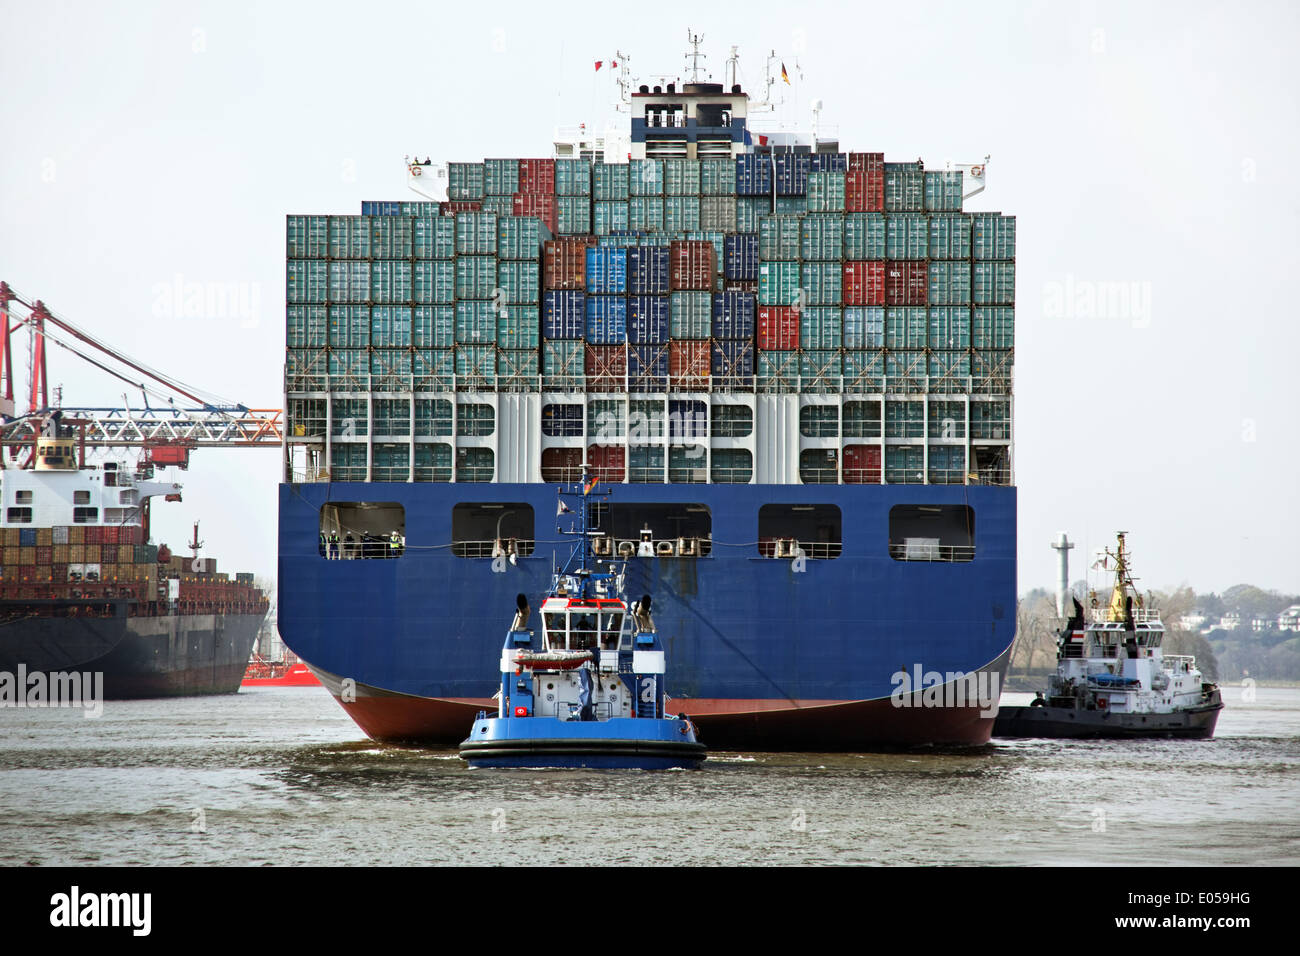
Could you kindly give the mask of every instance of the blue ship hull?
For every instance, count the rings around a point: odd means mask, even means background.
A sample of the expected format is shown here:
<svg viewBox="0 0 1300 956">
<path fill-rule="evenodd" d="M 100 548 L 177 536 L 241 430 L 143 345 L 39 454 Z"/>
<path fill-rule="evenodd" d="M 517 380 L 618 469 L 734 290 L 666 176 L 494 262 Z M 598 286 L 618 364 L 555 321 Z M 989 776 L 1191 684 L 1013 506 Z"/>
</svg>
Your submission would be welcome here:
<svg viewBox="0 0 1300 956">
<path fill-rule="evenodd" d="M 468 738 L 460 744 L 460 755 L 473 767 L 629 769 L 697 769 L 705 758 L 705 748 L 695 740 L 684 721 L 668 719 L 613 718 L 601 721 L 566 721 L 545 717 L 495 717 L 476 720 Z"/>
<path fill-rule="evenodd" d="M 711 511 L 712 552 L 704 558 L 635 558 L 628 562 L 628 593 L 653 595 L 656 623 L 668 651 L 670 711 L 690 714 L 710 748 L 842 750 L 895 744 L 986 744 L 994 722 L 987 706 L 941 693 L 900 695 L 899 674 L 939 674 L 946 685 L 977 671 L 1000 687 L 1015 630 L 1016 489 L 995 486 L 621 484 L 616 486 L 615 503 L 699 503 Z M 501 637 L 513 613 L 516 594 L 542 595 L 550 583 L 552 556 L 568 554 L 554 529 L 555 493 L 550 484 L 337 483 L 280 485 L 279 627 L 286 644 L 308 663 L 367 733 L 376 739 L 453 746 L 464 739 L 478 709 L 495 709 Z M 400 503 L 405 511 L 406 552 L 397 560 L 326 561 L 318 552 L 321 507 L 331 501 Z M 459 502 L 529 503 L 536 516 L 537 549 L 497 573 L 491 559 L 452 555 L 452 507 Z M 974 558 L 963 562 L 899 561 L 889 555 L 889 513 L 895 505 L 968 505 L 974 513 Z M 790 560 L 762 557 L 757 544 L 759 507 L 767 504 L 836 505 L 842 512 L 842 552 L 836 558 L 810 559 L 800 572 Z"/>
</svg>

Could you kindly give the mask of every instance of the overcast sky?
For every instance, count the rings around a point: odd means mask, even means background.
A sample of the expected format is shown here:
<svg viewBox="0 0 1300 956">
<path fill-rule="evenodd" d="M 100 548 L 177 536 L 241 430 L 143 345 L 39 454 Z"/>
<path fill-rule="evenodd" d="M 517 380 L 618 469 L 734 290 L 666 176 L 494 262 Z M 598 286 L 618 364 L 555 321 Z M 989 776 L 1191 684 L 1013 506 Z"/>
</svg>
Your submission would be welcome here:
<svg viewBox="0 0 1300 956">
<path fill-rule="evenodd" d="M 593 62 L 628 53 L 634 75 L 682 73 L 688 28 L 703 35 L 709 68 L 719 80 L 729 46 L 739 45 L 745 88 L 758 87 L 766 52 L 775 49 L 794 79 L 778 117 L 802 122 L 817 97 L 846 150 L 883 150 L 889 160 L 977 162 L 990 153 L 987 191 L 967 205 L 1018 216 L 1015 412 L 1021 590 L 1054 581 L 1053 537 L 1064 529 L 1078 542 L 1072 577 L 1082 577 L 1083 555 L 1129 530 L 1142 586 L 1220 590 L 1240 581 L 1300 592 L 1300 388 L 1296 281 L 1300 273 L 1300 73 L 1295 55 L 1300 17 L 1294 4 L 1127 3 L 727 4 L 743 16 L 698 3 L 488 3 L 7 3 L 0 18 L 7 46 L 0 67 L 7 142 L 0 158 L 0 278 L 135 357 L 221 396 L 258 408 L 282 405 L 285 214 L 358 213 L 361 199 L 407 199 L 401 160 L 408 151 L 446 161 L 549 154 L 555 125 L 612 118 L 613 78 Z M 156 537 L 177 545 L 194 519 L 223 569 L 275 573 L 277 452 L 198 451 L 182 503 L 155 507 Z M 123 387 L 53 349 L 49 373 L 70 405 L 121 404 Z M 167 298 L 176 281 L 234 286 L 246 307 L 234 314 L 189 316 Z"/>
</svg>

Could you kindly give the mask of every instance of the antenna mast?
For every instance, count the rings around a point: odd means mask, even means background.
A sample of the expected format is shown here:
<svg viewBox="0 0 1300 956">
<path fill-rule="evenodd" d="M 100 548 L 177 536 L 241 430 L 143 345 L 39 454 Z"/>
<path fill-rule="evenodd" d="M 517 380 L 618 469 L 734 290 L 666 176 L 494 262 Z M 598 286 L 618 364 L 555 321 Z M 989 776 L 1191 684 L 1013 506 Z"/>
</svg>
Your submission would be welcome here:
<svg viewBox="0 0 1300 956">
<path fill-rule="evenodd" d="M 685 55 L 691 72 L 691 82 L 699 82 L 700 61 L 708 57 L 699 50 L 704 35 L 698 34 L 692 34 L 688 29 L 688 40 L 693 50 Z"/>
</svg>

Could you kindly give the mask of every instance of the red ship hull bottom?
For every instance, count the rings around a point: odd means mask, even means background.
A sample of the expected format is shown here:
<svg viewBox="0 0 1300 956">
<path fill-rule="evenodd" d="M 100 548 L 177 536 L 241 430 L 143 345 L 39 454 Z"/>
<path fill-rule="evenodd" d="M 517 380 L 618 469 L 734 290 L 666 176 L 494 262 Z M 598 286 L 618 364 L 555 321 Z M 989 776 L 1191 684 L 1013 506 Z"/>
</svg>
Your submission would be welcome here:
<svg viewBox="0 0 1300 956">
<path fill-rule="evenodd" d="M 856 701 L 671 698 L 667 710 L 686 714 L 698 727 L 701 740 L 714 750 L 761 751 L 849 751 L 931 745 L 980 746 L 990 742 L 997 707 L 985 709 L 978 704 L 945 707 L 899 706 L 890 698 Z M 497 701 L 487 698 L 424 698 L 357 684 L 346 686 L 340 677 L 312 668 L 324 685 L 367 736 L 379 742 L 446 748 L 458 745 L 465 737 L 479 711 L 496 712 Z M 1004 673 L 1006 654 L 984 669 Z"/>
<path fill-rule="evenodd" d="M 279 676 L 249 676 L 253 671 L 253 667 L 249 668 L 241 682 L 241 686 L 320 686 L 320 682 L 314 674 L 304 665 L 300 663 L 294 665 Z"/>
</svg>

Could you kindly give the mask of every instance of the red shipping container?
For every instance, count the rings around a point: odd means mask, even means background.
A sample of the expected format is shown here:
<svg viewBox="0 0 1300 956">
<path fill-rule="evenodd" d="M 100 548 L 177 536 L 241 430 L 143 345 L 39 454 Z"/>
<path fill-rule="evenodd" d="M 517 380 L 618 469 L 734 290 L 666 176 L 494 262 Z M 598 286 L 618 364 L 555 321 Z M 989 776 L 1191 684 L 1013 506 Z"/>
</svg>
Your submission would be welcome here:
<svg viewBox="0 0 1300 956">
<path fill-rule="evenodd" d="M 606 482 L 623 482 L 625 472 L 625 447 L 619 446 L 592 444 L 588 449 L 588 462 L 592 475 L 596 480 Z"/>
<path fill-rule="evenodd" d="M 881 448 L 876 445 L 848 445 L 844 447 L 843 462 L 843 483 L 881 483 Z"/>
<path fill-rule="evenodd" d="M 596 245 L 596 236 L 583 236 L 549 240 L 543 244 L 543 283 L 546 290 L 586 290 L 585 277 L 586 253 L 587 247 Z"/>
<path fill-rule="evenodd" d="M 481 201 L 441 201 L 439 207 L 441 216 L 453 216 L 457 213 L 462 212 L 477 212 L 481 211 Z"/>
<path fill-rule="evenodd" d="M 625 345 L 587 345 L 585 347 L 584 368 L 586 378 L 587 391 L 626 391 L 627 350 Z"/>
<path fill-rule="evenodd" d="M 869 260 L 859 260 L 844 262 L 842 277 L 842 299 L 845 306 L 885 305 L 885 265 L 883 261 Z"/>
<path fill-rule="evenodd" d="M 533 216 L 539 218 L 551 233 L 555 233 L 556 219 L 555 198 L 552 194 L 529 193 L 515 193 L 512 200 L 512 213 L 517 216 Z"/>
<path fill-rule="evenodd" d="M 555 170 L 554 159 L 520 159 L 518 180 L 520 193 L 553 195 L 555 191 Z"/>
<path fill-rule="evenodd" d="M 96 525 L 85 526 L 85 543 L 88 545 L 101 543 L 101 527 Z"/>
<path fill-rule="evenodd" d="M 884 211 L 884 170 L 862 170 L 846 174 L 846 212 Z"/>
<path fill-rule="evenodd" d="M 670 242 L 670 289 L 674 291 L 681 290 L 698 290 L 711 291 L 714 286 L 714 277 L 716 269 L 716 251 L 712 242 L 707 240 L 678 240 Z"/>
<path fill-rule="evenodd" d="M 925 261 L 889 262 L 886 269 L 885 288 L 885 305 L 926 305 L 928 300 L 928 267 Z"/>
<path fill-rule="evenodd" d="M 792 306 L 761 306 L 757 313 L 757 341 L 759 349 L 768 350 L 793 350 L 799 348 L 800 329 L 799 324 L 800 317 L 797 309 Z"/>
<path fill-rule="evenodd" d="M 543 482 L 554 483 L 580 481 L 582 476 L 583 448 L 544 448 L 541 455 L 541 474 Z"/>
<path fill-rule="evenodd" d="M 884 153 L 872 153 L 852 152 L 848 154 L 847 167 L 848 172 L 869 171 L 884 171 Z"/>
<path fill-rule="evenodd" d="M 119 527 L 115 525 L 106 525 L 101 527 L 101 544 L 115 544 L 119 543 Z"/>
<path fill-rule="evenodd" d="M 119 538 L 119 544 L 129 544 L 133 545 L 142 543 L 142 527 L 131 525 L 125 525 L 120 527 Z"/>
<path fill-rule="evenodd" d="M 711 356 L 709 340 L 672 340 L 669 347 L 669 374 L 674 386 L 686 388 L 706 387 L 709 381 Z"/>
<path fill-rule="evenodd" d="M 36 557 L 35 564 L 43 566 L 48 566 L 52 564 L 53 560 L 53 550 L 52 546 L 36 546 Z"/>
</svg>

